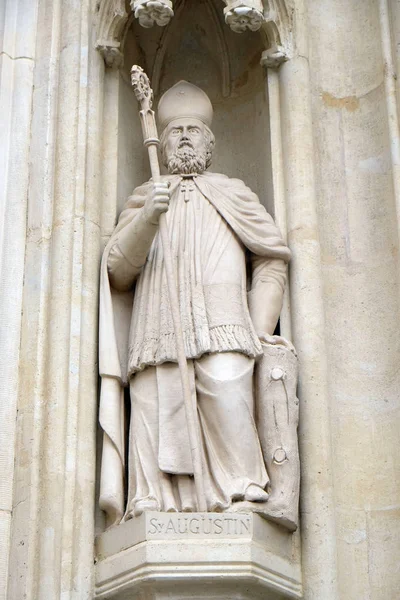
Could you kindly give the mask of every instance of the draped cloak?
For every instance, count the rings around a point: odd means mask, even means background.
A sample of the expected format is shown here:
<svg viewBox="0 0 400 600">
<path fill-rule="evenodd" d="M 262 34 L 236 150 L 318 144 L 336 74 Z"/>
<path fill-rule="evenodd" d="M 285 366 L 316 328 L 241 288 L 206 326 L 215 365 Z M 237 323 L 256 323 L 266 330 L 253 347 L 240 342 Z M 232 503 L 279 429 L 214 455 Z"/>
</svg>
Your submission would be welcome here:
<svg viewBox="0 0 400 600">
<path fill-rule="evenodd" d="M 99 352 L 100 374 L 102 378 L 100 406 L 100 422 L 104 432 L 103 460 L 107 461 L 106 452 L 114 454 L 113 473 L 102 474 L 100 498 L 101 507 L 117 522 L 123 515 L 124 443 L 123 406 L 121 389 L 128 384 L 131 374 L 148 366 L 160 364 L 166 361 L 176 362 L 176 352 L 173 333 L 165 337 L 168 342 L 158 340 L 154 347 L 146 347 L 144 334 L 138 335 L 139 343 L 131 338 L 130 327 L 139 329 L 141 318 L 137 319 L 140 308 L 140 298 L 134 300 L 133 289 L 123 292 L 115 290 L 111 285 L 107 266 L 111 249 L 118 243 L 118 234 L 134 220 L 141 210 L 153 184 L 149 182 L 136 189 L 124 207 L 115 230 L 104 252 L 101 269 Z M 281 236 L 279 230 L 256 196 L 242 181 L 209 172 L 195 176 L 193 183 L 196 192 L 206 199 L 237 237 L 240 242 L 251 254 L 264 259 L 278 259 L 289 262 L 290 253 Z M 187 356 L 193 359 L 205 352 L 239 350 L 251 356 L 257 356 L 259 343 L 250 322 L 249 328 L 229 325 L 198 330 L 192 339 L 184 339 Z M 171 201 L 182 187 L 182 176 L 166 176 L 165 180 L 170 182 Z M 152 246 L 159 244 L 157 235 Z M 200 341 L 194 346 L 195 339 Z"/>
</svg>

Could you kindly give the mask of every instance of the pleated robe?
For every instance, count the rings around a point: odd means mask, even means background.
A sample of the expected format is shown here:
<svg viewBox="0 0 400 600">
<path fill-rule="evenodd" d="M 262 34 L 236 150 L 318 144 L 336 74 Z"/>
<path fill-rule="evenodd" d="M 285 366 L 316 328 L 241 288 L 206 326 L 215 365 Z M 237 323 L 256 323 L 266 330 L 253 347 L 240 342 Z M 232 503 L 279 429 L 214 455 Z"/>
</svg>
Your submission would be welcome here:
<svg viewBox="0 0 400 600">
<path fill-rule="evenodd" d="M 251 257 L 252 287 L 256 285 L 257 279 L 270 280 L 272 285 L 284 286 L 286 264 L 290 255 L 275 224 L 253 193 L 240 181 L 209 173 L 190 179 L 174 176 L 167 177 L 171 185 L 171 201 L 167 215 L 172 253 L 175 266 L 186 353 L 188 359 L 195 359 L 207 353 L 237 351 L 254 358 L 261 354 L 261 346 L 251 321 L 246 300 L 248 273 L 246 254 Z M 118 246 L 118 233 L 138 215 L 151 188 L 151 182 L 136 190 L 121 214 L 118 226 L 104 254 L 102 270 L 102 303 L 100 319 L 100 368 L 103 379 L 115 378 L 125 385 L 135 373 L 148 367 L 176 362 L 176 347 L 163 264 L 163 253 L 158 233 L 154 238 L 145 263 L 135 270 L 129 267 L 134 260 L 125 264 Z M 108 399 L 102 394 L 100 416 L 103 429 L 113 445 L 120 443 L 122 435 L 116 434 L 120 421 L 114 409 L 112 419 L 108 408 L 101 409 Z M 186 443 L 177 445 L 175 452 L 168 447 L 167 472 L 188 472 L 187 464 L 178 464 L 190 454 Z M 170 429 L 173 416 L 182 413 L 176 405 L 183 401 L 180 396 L 159 411 Z M 121 290 L 130 289 L 136 282 L 132 312 L 125 292 L 116 292 L 109 283 L 115 281 L 120 280 L 115 286 Z M 103 335 L 111 335 L 115 340 L 111 346 Z M 160 446 L 162 442 L 163 423 L 159 422 Z M 118 325 L 110 328 L 110 317 L 113 321 L 117 315 Z M 162 448 L 160 448 L 160 464 L 165 468 Z M 186 425 L 176 420 L 177 429 Z M 109 404 L 115 406 L 119 403 L 114 399 Z M 106 481 L 102 489 L 108 489 Z"/>
</svg>

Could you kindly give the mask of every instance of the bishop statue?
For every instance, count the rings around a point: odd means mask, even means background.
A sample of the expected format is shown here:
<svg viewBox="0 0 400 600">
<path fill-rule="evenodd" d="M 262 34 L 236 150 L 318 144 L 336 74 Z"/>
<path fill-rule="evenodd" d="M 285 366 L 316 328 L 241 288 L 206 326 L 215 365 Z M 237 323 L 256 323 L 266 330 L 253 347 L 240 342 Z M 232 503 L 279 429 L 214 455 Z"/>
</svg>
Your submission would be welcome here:
<svg viewBox="0 0 400 600">
<path fill-rule="evenodd" d="M 138 516 L 145 511 L 192 512 L 198 510 L 172 318 L 159 231 L 160 215 L 166 213 L 177 288 L 185 349 L 201 447 L 202 476 L 208 512 L 232 511 L 239 507 L 280 516 L 293 524 L 297 517 L 284 515 L 286 505 L 280 483 L 275 491 L 268 466 L 291 462 L 290 495 L 298 495 L 297 424 L 295 390 L 288 381 L 284 390 L 285 416 L 281 418 L 283 409 L 275 406 L 273 386 L 279 379 L 284 386 L 295 350 L 283 339 L 273 335 L 280 314 L 290 252 L 274 222 L 257 197 L 242 181 L 207 171 L 211 165 L 215 142 L 212 131 L 213 107 L 207 95 L 195 85 L 181 80 L 162 96 L 158 108 L 161 159 L 168 172 L 159 183 L 148 182 L 135 189 L 122 210 L 114 232 L 103 254 L 100 308 L 100 373 L 102 377 L 100 419 L 104 432 L 100 502 L 112 524 Z M 124 387 L 130 392 L 130 424 L 124 425 Z M 254 373 L 264 360 L 268 361 L 262 384 Z M 274 496 L 281 509 L 268 504 Z M 271 363 L 271 347 L 274 360 L 282 359 L 280 364 Z M 279 418 L 284 424 L 270 422 Z"/>
</svg>

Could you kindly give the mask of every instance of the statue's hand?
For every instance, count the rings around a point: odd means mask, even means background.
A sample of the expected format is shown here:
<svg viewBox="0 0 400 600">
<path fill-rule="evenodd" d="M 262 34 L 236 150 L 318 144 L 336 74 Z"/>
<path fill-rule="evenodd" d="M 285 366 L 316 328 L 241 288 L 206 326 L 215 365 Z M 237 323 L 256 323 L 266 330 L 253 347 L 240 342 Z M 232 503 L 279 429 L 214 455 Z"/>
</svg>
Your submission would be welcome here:
<svg viewBox="0 0 400 600">
<path fill-rule="evenodd" d="M 153 188 L 151 193 L 147 198 L 144 205 L 144 215 L 146 220 L 151 224 L 158 225 L 161 214 L 168 211 L 170 198 L 169 183 L 167 182 L 159 182 L 153 184 Z"/>
<path fill-rule="evenodd" d="M 260 342 L 262 343 L 274 345 L 280 345 L 284 346 L 290 350 L 293 354 L 297 356 L 296 350 L 291 342 L 285 338 L 281 336 L 275 335 L 270 335 L 266 333 L 262 333 L 259 337 Z"/>
</svg>

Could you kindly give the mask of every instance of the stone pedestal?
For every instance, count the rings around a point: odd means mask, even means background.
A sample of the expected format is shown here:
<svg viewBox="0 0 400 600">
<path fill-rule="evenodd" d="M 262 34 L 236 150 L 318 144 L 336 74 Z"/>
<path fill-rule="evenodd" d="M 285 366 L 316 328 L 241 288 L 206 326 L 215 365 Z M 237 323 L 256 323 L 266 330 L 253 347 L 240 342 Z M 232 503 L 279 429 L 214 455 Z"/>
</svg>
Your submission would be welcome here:
<svg viewBox="0 0 400 600">
<path fill-rule="evenodd" d="M 252 513 L 165 513 L 149 512 L 99 535 L 96 541 L 97 564 L 96 569 L 96 599 L 126 600 L 197 599 L 277 600 L 302 597 L 300 560 L 296 534 L 289 533 L 282 528 Z"/>
</svg>

